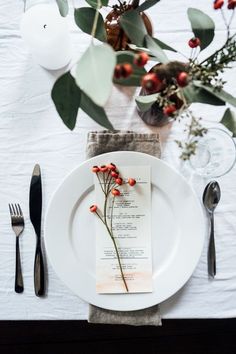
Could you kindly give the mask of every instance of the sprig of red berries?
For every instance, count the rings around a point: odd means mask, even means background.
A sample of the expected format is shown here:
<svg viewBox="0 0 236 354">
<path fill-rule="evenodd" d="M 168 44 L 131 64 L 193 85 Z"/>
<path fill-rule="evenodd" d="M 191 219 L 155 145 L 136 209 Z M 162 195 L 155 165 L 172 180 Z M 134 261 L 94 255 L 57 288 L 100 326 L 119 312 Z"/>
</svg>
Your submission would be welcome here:
<svg viewBox="0 0 236 354">
<path fill-rule="evenodd" d="M 100 210 L 96 204 L 90 205 L 89 211 L 96 214 L 104 225 L 114 245 L 115 250 L 123 283 L 126 290 L 128 292 L 128 288 L 122 266 L 121 264 L 119 252 L 113 232 L 112 222 L 113 220 L 113 212 L 115 200 L 117 197 L 121 196 L 121 188 L 125 183 L 121 176 L 117 167 L 114 163 L 109 163 L 109 164 L 98 166 L 97 165 L 92 167 L 92 172 L 96 174 L 101 188 L 104 194 L 104 198 L 103 215 Z M 131 187 L 135 186 L 136 182 L 135 178 L 128 178 L 127 183 Z M 110 197 L 112 197 L 111 208 L 109 208 L 108 204 Z M 110 212 L 110 216 L 108 217 L 109 212 Z"/>
</svg>

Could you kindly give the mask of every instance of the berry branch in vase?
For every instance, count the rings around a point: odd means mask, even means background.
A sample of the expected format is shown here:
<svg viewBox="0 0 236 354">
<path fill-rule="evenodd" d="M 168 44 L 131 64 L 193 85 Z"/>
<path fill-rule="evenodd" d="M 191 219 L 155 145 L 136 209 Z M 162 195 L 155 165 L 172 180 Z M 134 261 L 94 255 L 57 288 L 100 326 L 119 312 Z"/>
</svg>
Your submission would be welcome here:
<svg viewBox="0 0 236 354">
<path fill-rule="evenodd" d="M 119 252 L 119 248 L 117 244 L 116 238 L 114 234 L 113 222 L 114 216 L 114 209 L 116 198 L 122 196 L 122 185 L 127 184 L 132 187 L 135 186 L 136 182 L 135 178 L 129 178 L 125 183 L 120 175 L 115 164 L 111 163 L 110 164 L 99 166 L 93 166 L 92 172 L 96 174 L 99 184 L 104 195 L 103 213 L 97 205 L 90 206 L 90 211 L 96 214 L 99 219 L 103 224 L 112 242 L 115 252 L 120 272 L 121 278 L 123 282 L 126 292 L 129 292 L 129 290 L 123 269 L 121 261 L 121 257 Z"/>
</svg>

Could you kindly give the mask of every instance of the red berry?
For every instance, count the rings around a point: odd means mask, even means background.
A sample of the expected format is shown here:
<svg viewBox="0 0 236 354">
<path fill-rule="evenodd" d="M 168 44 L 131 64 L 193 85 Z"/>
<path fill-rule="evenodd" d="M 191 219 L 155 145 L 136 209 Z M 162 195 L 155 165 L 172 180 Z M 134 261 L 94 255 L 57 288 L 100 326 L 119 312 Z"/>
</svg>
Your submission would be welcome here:
<svg viewBox="0 0 236 354">
<path fill-rule="evenodd" d="M 198 37 L 194 37 L 190 39 L 188 43 L 188 44 L 191 48 L 195 48 L 199 46 L 200 46 L 201 43 L 199 38 Z"/>
<path fill-rule="evenodd" d="M 215 10 L 220 9 L 224 4 L 224 0 L 215 0 L 213 6 Z"/>
<path fill-rule="evenodd" d="M 111 163 L 107 165 L 107 168 L 112 171 L 116 170 L 116 165 L 112 163 Z"/>
<path fill-rule="evenodd" d="M 114 76 L 116 79 L 120 79 L 122 76 L 122 66 L 118 64 L 115 66 L 114 72 Z"/>
<path fill-rule="evenodd" d="M 143 76 L 141 84 L 144 90 L 145 89 L 147 92 L 148 93 L 154 93 L 160 91 L 160 90 L 162 87 L 162 82 L 155 73 L 149 73 Z"/>
<path fill-rule="evenodd" d="M 188 74 L 185 72 L 180 72 L 177 77 L 177 79 L 176 79 L 178 84 L 180 87 L 184 87 L 188 85 Z"/>
<path fill-rule="evenodd" d="M 123 78 L 127 78 L 133 73 L 133 69 L 131 64 L 127 63 L 123 64 L 121 66 L 121 75 Z"/>
<path fill-rule="evenodd" d="M 120 178 L 118 178 L 115 180 L 116 184 L 121 185 L 122 185 L 123 181 L 123 179 L 119 177 Z"/>
<path fill-rule="evenodd" d="M 106 165 L 102 165 L 101 167 L 100 165 L 100 171 L 104 173 L 105 172 L 109 169 L 108 168 Z"/>
<path fill-rule="evenodd" d="M 130 186 L 134 186 L 136 184 L 136 180 L 132 178 L 130 178 L 129 177 L 128 182 Z"/>
<path fill-rule="evenodd" d="M 112 192 L 113 196 L 120 196 L 120 191 L 119 190 L 114 188 L 113 190 L 112 188 L 111 194 Z"/>
<path fill-rule="evenodd" d="M 92 172 L 97 173 L 101 170 L 100 169 L 98 166 L 93 166 L 92 168 Z"/>
<path fill-rule="evenodd" d="M 96 212 L 97 210 L 97 206 L 96 205 L 92 205 L 91 207 L 90 205 L 90 211 L 92 212 Z"/>
<path fill-rule="evenodd" d="M 140 67 L 143 67 L 148 62 L 149 58 L 148 54 L 146 52 L 142 52 L 140 53 L 135 55 L 134 62 L 134 64 Z"/>
<path fill-rule="evenodd" d="M 228 0 L 228 9 L 230 9 L 234 10 L 236 6 L 236 0 Z"/>
<path fill-rule="evenodd" d="M 172 105 L 169 105 L 163 108 L 163 113 L 168 116 L 170 116 L 176 111 L 176 107 L 173 103 Z"/>
<path fill-rule="evenodd" d="M 112 170 L 111 175 L 113 178 L 118 178 L 119 174 L 119 172 L 117 171 L 113 171 Z"/>
</svg>

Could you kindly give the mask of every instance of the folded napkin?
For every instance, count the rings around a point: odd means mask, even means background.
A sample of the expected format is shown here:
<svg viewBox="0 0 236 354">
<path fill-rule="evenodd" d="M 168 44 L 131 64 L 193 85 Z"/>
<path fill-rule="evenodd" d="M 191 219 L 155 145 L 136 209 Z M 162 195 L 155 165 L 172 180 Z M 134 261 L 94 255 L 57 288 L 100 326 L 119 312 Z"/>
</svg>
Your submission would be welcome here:
<svg viewBox="0 0 236 354">
<path fill-rule="evenodd" d="M 159 136 L 155 134 L 136 133 L 131 131 L 117 131 L 113 132 L 105 131 L 101 131 L 97 132 L 91 132 L 88 134 L 87 147 L 87 159 L 104 153 L 115 151 L 136 151 L 146 153 L 159 158 L 161 153 L 160 147 Z M 135 311 L 113 311 L 100 308 L 90 304 L 89 307 L 89 315 L 88 322 L 93 323 L 116 324 L 122 324 L 138 326 L 145 325 L 150 325 L 157 326 L 161 325 L 161 318 L 158 305 L 156 305 L 146 309 Z"/>
</svg>

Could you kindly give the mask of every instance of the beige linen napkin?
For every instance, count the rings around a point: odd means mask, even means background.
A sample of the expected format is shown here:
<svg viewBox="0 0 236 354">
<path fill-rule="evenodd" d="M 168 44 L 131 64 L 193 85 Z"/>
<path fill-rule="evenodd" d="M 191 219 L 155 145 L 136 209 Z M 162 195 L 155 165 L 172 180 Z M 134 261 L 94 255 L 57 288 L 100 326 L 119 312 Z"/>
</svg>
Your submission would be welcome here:
<svg viewBox="0 0 236 354">
<path fill-rule="evenodd" d="M 160 147 L 159 136 L 155 134 L 136 133 L 131 131 L 117 131 L 113 132 L 105 131 L 100 131 L 98 132 L 91 132 L 88 134 L 87 147 L 87 158 L 89 158 L 105 153 L 113 151 L 136 151 L 146 153 L 159 158 L 161 153 Z M 88 322 L 93 323 L 116 324 L 122 324 L 138 326 L 145 325 L 150 325 L 157 326 L 161 325 L 161 318 L 158 305 L 142 310 L 134 311 L 113 311 L 100 308 L 90 304 L 89 307 L 89 315 Z"/>
</svg>

